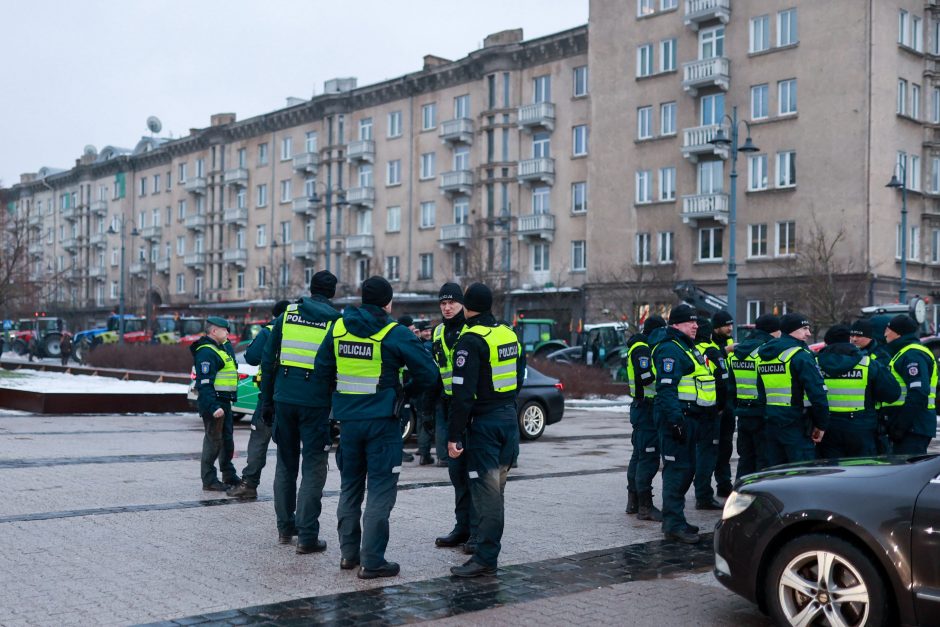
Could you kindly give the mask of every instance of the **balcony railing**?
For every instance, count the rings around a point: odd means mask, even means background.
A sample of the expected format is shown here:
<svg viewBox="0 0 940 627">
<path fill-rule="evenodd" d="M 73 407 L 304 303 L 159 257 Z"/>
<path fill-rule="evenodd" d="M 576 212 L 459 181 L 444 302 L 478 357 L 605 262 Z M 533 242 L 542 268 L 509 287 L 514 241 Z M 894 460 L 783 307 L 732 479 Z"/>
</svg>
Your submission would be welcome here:
<svg viewBox="0 0 940 627">
<path fill-rule="evenodd" d="M 155 262 L 155 271 L 160 273 L 167 274 L 170 272 L 170 262 L 169 258 L 165 258 L 167 259 L 162 259 Z"/>
<path fill-rule="evenodd" d="M 27 222 L 28 226 L 32 228 L 40 228 L 43 223 L 42 216 L 39 212 L 29 214 Z"/>
<path fill-rule="evenodd" d="M 37 257 L 41 257 L 45 249 L 46 245 L 40 242 L 36 243 L 32 243 L 28 245 L 28 253 L 32 256 Z"/>
<path fill-rule="evenodd" d="M 729 23 L 731 9 L 730 0 L 685 0 L 685 11 L 683 21 L 685 25 L 689 26 L 694 30 L 698 30 L 701 24 L 714 20 L 719 20 L 724 24 Z"/>
<path fill-rule="evenodd" d="M 519 217 L 517 225 L 517 234 L 519 239 L 533 238 L 544 239 L 548 241 L 552 241 L 554 236 L 555 226 L 553 214 L 545 213 L 532 214 Z"/>
<path fill-rule="evenodd" d="M 195 231 L 205 231 L 207 223 L 207 218 L 206 214 L 195 214 L 184 217 L 184 228 Z"/>
<path fill-rule="evenodd" d="M 720 127 L 723 129 L 727 137 L 730 130 L 725 126 L 714 124 L 683 129 L 682 153 L 684 157 L 689 159 L 694 163 L 698 161 L 699 155 L 717 155 L 723 158 L 727 158 L 729 153 L 728 146 L 721 146 L 709 143 L 715 136 Z"/>
<path fill-rule="evenodd" d="M 521 106 L 518 110 L 517 117 L 517 123 L 520 128 L 525 129 L 544 128 L 548 130 L 553 130 L 555 121 L 555 113 L 554 104 L 550 102 L 541 102 Z"/>
<path fill-rule="evenodd" d="M 64 219 L 71 221 L 78 219 L 78 212 L 77 208 L 73 207 L 66 207 L 61 210 L 61 214 Z"/>
<path fill-rule="evenodd" d="M 442 122 L 439 132 L 439 136 L 444 143 L 452 142 L 457 143 L 472 143 L 474 130 L 473 120 L 469 118 L 458 118 Z"/>
<path fill-rule="evenodd" d="M 107 233 L 94 233 L 89 238 L 89 245 L 100 248 L 105 248 L 107 245 Z"/>
<path fill-rule="evenodd" d="M 195 253 L 191 253 L 184 256 L 184 265 L 188 267 L 196 269 L 200 269 L 205 263 L 205 253 L 201 252 L 197 252 Z"/>
<path fill-rule="evenodd" d="M 247 226 L 249 212 L 247 207 L 232 207 L 224 210 L 223 215 L 223 224 L 233 224 L 243 226 Z"/>
<path fill-rule="evenodd" d="M 100 216 L 106 216 L 108 209 L 108 200 L 97 200 L 90 203 L 90 211 L 94 214 Z"/>
<path fill-rule="evenodd" d="M 374 207 L 375 197 L 375 188 L 370 186 L 368 187 L 356 187 L 348 189 L 346 199 L 349 204 L 363 206 L 370 208 Z"/>
<path fill-rule="evenodd" d="M 247 250 L 243 249 L 233 249 L 231 250 L 227 250 L 223 252 L 223 260 L 225 263 L 229 263 L 241 268 L 245 268 L 247 265 Z"/>
<path fill-rule="evenodd" d="M 723 193 L 712 193 L 687 196 L 682 197 L 682 219 L 684 223 L 695 226 L 699 219 L 713 219 L 724 224 L 728 223 L 729 196 Z"/>
<path fill-rule="evenodd" d="M 473 183 L 473 173 L 469 170 L 454 170 L 456 171 L 445 172 L 441 174 L 440 187 L 441 191 L 445 193 L 456 193 L 468 195 L 472 193 Z"/>
<path fill-rule="evenodd" d="M 88 269 L 88 277 L 96 279 L 103 282 L 106 277 L 106 268 L 99 266 L 93 266 Z"/>
<path fill-rule="evenodd" d="M 206 193 L 207 185 L 207 181 L 205 177 L 196 177 L 186 181 L 185 186 L 185 190 L 189 193 L 199 195 L 203 195 Z"/>
<path fill-rule="evenodd" d="M 293 200 L 292 207 L 294 213 L 303 216 L 316 217 L 317 205 L 308 197 L 298 197 Z"/>
<path fill-rule="evenodd" d="M 346 154 L 347 162 L 352 163 L 359 161 L 374 163 L 375 159 L 375 142 L 372 140 L 357 140 L 349 142 L 347 146 Z"/>
<path fill-rule="evenodd" d="M 347 254 L 359 254 L 365 256 L 372 256 L 374 247 L 374 235 L 367 235 L 360 234 L 347 236 L 345 240 L 345 250 Z"/>
<path fill-rule="evenodd" d="M 64 249 L 68 250 L 72 250 L 78 248 L 78 239 L 75 237 L 69 237 L 62 240 L 61 244 Z"/>
<path fill-rule="evenodd" d="M 162 226 L 150 226 L 144 228 L 140 230 L 140 234 L 143 239 L 152 240 L 160 239 L 162 235 Z"/>
<path fill-rule="evenodd" d="M 465 247 L 469 242 L 472 237 L 472 226 L 468 224 L 454 224 L 442 226 L 440 230 L 440 237 L 439 242 L 442 248 L 449 245 Z"/>
<path fill-rule="evenodd" d="M 145 262 L 138 262 L 130 264 L 129 269 L 129 274 L 136 276 L 142 276 L 148 274 L 149 268 L 149 264 Z"/>
<path fill-rule="evenodd" d="M 296 258 L 311 259 L 315 259 L 317 251 L 317 243 L 312 241 L 301 241 L 292 243 L 292 256 Z"/>
<path fill-rule="evenodd" d="M 517 177 L 519 181 L 528 183 L 539 182 L 550 184 L 554 183 L 555 165 L 554 159 L 542 157 L 520 161 L 518 165 L 518 170 Z"/>
<path fill-rule="evenodd" d="M 319 154 L 316 152 L 306 152 L 293 156 L 293 166 L 294 170 L 302 172 L 310 173 L 315 175 L 318 169 L 319 163 Z"/>
<path fill-rule="evenodd" d="M 226 185 L 247 186 L 248 182 L 248 170 L 245 168 L 235 168 L 224 171 L 224 182 Z"/>
<path fill-rule="evenodd" d="M 683 63 L 683 88 L 693 96 L 697 96 L 697 90 L 706 87 L 716 86 L 724 90 L 728 90 L 730 83 L 730 60 L 722 56 Z"/>
</svg>

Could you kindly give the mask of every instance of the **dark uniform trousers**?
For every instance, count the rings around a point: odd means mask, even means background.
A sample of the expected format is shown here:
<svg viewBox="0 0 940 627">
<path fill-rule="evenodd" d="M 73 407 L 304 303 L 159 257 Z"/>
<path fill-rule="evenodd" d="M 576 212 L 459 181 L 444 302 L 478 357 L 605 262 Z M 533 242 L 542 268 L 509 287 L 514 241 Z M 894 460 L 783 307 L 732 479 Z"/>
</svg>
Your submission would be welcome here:
<svg viewBox="0 0 940 627">
<path fill-rule="evenodd" d="M 914 433 L 909 430 L 899 442 L 892 442 L 891 453 L 897 455 L 920 455 L 925 454 L 932 438 L 928 436 Z M 826 437 L 829 436 L 827 431 Z"/>
<path fill-rule="evenodd" d="M 821 459 L 831 459 L 849 457 L 868 457 L 877 455 L 877 426 L 875 420 L 855 421 L 849 418 L 840 417 L 840 413 L 832 412 L 830 416 L 830 421 L 823 438 L 816 448 L 817 457 Z"/>
<path fill-rule="evenodd" d="M 768 420 L 765 427 L 765 455 L 768 466 L 812 460 L 815 458 L 815 445 L 807 433 L 808 417 L 803 416 L 786 422 L 781 422 L 777 420 Z"/>
<path fill-rule="evenodd" d="M 685 434 L 685 441 L 681 443 L 675 440 L 668 424 L 663 420 L 659 425 L 660 448 L 663 460 L 663 486 L 662 495 L 663 505 L 662 509 L 663 517 L 662 530 L 667 533 L 684 532 L 687 522 L 684 514 L 685 496 L 692 483 L 696 468 L 696 453 L 705 438 L 710 446 L 714 436 L 714 427 L 708 425 L 715 423 L 714 414 L 705 414 L 701 418 L 684 414 L 681 420 Z M 712 471 L 708 471 L 709 482 Z"/>
<path fill-rule="evenodd" d="M 764 416 L 738 416 L 738 426 L 737 449 L 739 458 L 736 475 L 737 480 L 744 476 L 758 471 L 766 467 L 764 436 Z"/>
<path fill-rule="evenodd" d="M 252 416 L 251 423 L 251 431 L 247 447 L 247 462 L 242 475 L 242 482 L 256 489 L 260 483 L 261 473 L 266 464 L 267 453 L 271 437 L 271 428 L 266 425 L 261 416 L 262 404 L 259 402 Z"/>
<path fill-rule="evenodd" d="M 733 487 L 730 462 L 733 452 L 733 445 L 735 426 L 735 418 L 733 408 L 729 405 L 721 409 L 718 429 L 718 444 L 716 454 L 716 466 L 714 472 L 717 488 L 729 490 Z"/>
<path fill-rule="evenodd" d="M 277 460 L 274 482 L 274 500 L 278 531 L 285 536 L 297 530 L 299 544 L 313 544 L 319 537 L 319 516 L 321 512 L 321 500 L 328 469 L 328 456 L 331 446 L 328 410 L 275 401 L 275 420 L 272 437 L 277 444 Z M 297 489 L 298 470 L 301 476 L 300 490 Z"/>
<path fill-rule="evenodd" d="M 509 470 L 519 451 L 519 431 L 514 403 L 473 416 L 469 429 L 463 457 L 468 456 L 470 487 L 473 504 L 476 509 L 478 524 L 476 533 L 477 547 L 473 560 L 487 567 L 495 568 L 501 547 L 501 539 L 504 527 L 504 490 Z"/>
<path fill-rule="evenodd" d="M 459 533 L 470 533 L 471 541 L 475 541 L 478 524 L 478 520 L 471 492 L 469 470 L 469 455 L 465 454 L 455 458 L 449 457 L 446 446 L 448 439 L 448 430 L 447 409 L 450 403 L 449 398 L 438 402 L 436 413 L 438 434 L 438 441 L 443 437 L 444 447 L 444 455 L 439 458 L 447 461 L 449 478 L 454 488 L 455 496 L 455 530 Z"/>
<path fill-rule="evenodd" d="M 348 560 L 359 559 L 365 569 L 378 569 L 386 564 L 385 554 L 389 537 L 389 517 L 396 501 L 398 480 L 401 467 L 403 445 L 399 422 L 396 418 L 342 421 L 340 443 L 336 452 L 336 462 L 341 474 L 341 492 L 337 509 L 338 532 L 342 557 Z M 367 486 L 368 497 L 364 514 L 361 508 Z"/>
<path fill-rule="evenodd" d="M 640 494 L 652 491 L 652 481 L 659 469 L 660 461 L 659 438 L 653 419 L 653 401 L 645 398 L 631 404 L 630 412 L 632 453 L 628 466 L 628 491 Z"/>
<path fill-rule="evenodd" d="M 694 489 L 696 501 L 703 502 L 711 501 L 714 497 L 714 492 L 711 482 L 712 476 L 716 471 L 719 448 L 719 416 L 717 412 L 709 412 L 702 414 L 696 414 L 693 419 L 696 423 L 696 432 L 697 436 L 694 469 Z"/>
<path fill-rule="evenodd" d="M 232 461 L 234 455 L 233 420 L 230 401 L 219 398 L 217 401 L 224 412 L 224 417 L 216 419 L 209 413 L 200 412 L 204 425 L 205 432 L 203 442 L 201 461 L 201 476 L 203 486 L 209 486 L 218 481 L 218 477 L 214 464 L 218 460 L 219 470 L 222 474 L 224 483 L 234 483 L 237 473 Z"/>
<path fill-rule="evenodd" d="M 448 460 L 447 438 L 448 436 L 447 413 L 447 407 L 449 404 L 449 399 L 441 399 L 436 403 L 435 410 L 435 447 L 438 460 Z"/>
</svg>

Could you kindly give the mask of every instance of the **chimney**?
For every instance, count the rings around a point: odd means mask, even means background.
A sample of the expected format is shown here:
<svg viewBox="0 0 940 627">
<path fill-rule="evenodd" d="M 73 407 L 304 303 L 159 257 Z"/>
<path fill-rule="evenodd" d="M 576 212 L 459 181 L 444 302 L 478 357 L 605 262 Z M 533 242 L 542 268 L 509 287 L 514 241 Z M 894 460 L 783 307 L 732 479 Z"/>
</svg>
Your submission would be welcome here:
<svg viewBox="0 0 940 627">
<path fill-rule="evenodd" d="M 506 30 L 488 35 L 484 40 L 484 48 L 486 48 L 516 43 L 523 41 L 523 29 L 521 28 Z"/>
<path fill-rule="evenodd" d="M 452 61 L 438 56 L 428 54 L 423 57 L 423 70 L 426 71 L 432 68 L 452 63 Z"/>
<path fill-rule="evenodd" d="M 210 120 L 210 126 L 214 127 L 221 126 L 233 123 L 236 121 L 236 113 L 219 113 L 211 115 Z"/>
</svg>

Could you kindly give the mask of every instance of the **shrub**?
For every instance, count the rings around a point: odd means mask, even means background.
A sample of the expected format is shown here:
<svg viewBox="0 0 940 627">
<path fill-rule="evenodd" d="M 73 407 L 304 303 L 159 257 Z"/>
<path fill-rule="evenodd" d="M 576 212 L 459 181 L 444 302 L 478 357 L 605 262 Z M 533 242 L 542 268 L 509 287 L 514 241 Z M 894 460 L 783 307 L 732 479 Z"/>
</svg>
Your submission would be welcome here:
<svg viewBox="0 0 940 627">
<path fill-rule="evenodd" d="M 622 396 L 628 394 L 628 389 L 625 383 L 613 381 L 607 369 L 578 364 L 562 364 L 543 359 L 534 358 L 529 360 L 530 364 L 545 375 L 559 379 L 564 385 L 565 397 L 570 398 L 585 398 L 594 396 L 605 398 Z"/>
<path fill-rule="evenodd" d="M 104 368 L 179 373 L 189 373 L 193 363 L 193 358 L 188 346 L 134 343 L 125 345 L 109 344 L 97 346 L 89 354 L 87 358 L 87 365 Z"/>
</svg>

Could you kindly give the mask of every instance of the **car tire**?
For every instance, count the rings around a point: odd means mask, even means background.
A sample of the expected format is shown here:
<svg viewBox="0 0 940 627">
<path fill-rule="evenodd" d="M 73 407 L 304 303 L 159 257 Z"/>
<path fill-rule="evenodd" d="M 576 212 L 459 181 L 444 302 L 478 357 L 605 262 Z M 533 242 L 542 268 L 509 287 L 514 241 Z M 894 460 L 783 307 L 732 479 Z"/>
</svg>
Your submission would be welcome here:
<svg viewBox="0 0 940 627">
<path fill-rule="evenodd" d="M 770 565 L 766 582 L 766 605 L 775 624 L 785 625 L 796 624 L 807 618 L 807 613 L 816 613 L 817 618 L 833 612 L 838 613 L 844 624 L 868 627 L 875 627 L 887 624 L 889 616 L 887 589 L 885 583 L 869 557 L 854 545 L 838 537 L 827 534 L 812 534 L 792 540 L 781 548 Z M 853 598 L 858 597 L 858 601 L 841 601 L 844 590 L 852 590 Z M 822 583 L 819 574 L 821 560 L 828 573 Z M 814 618 L 803 622 L 808 625 Z"/>
<path fill-rule="evenodd" d="M 518 413 L 518 420 L 521 437 L 526 440 L 536 440 L 541 437 L 544 432 L 547 420 L 547 413 L 543 405 L 536 401 L 527 401 L 520 409 Z"/>
</svg>

